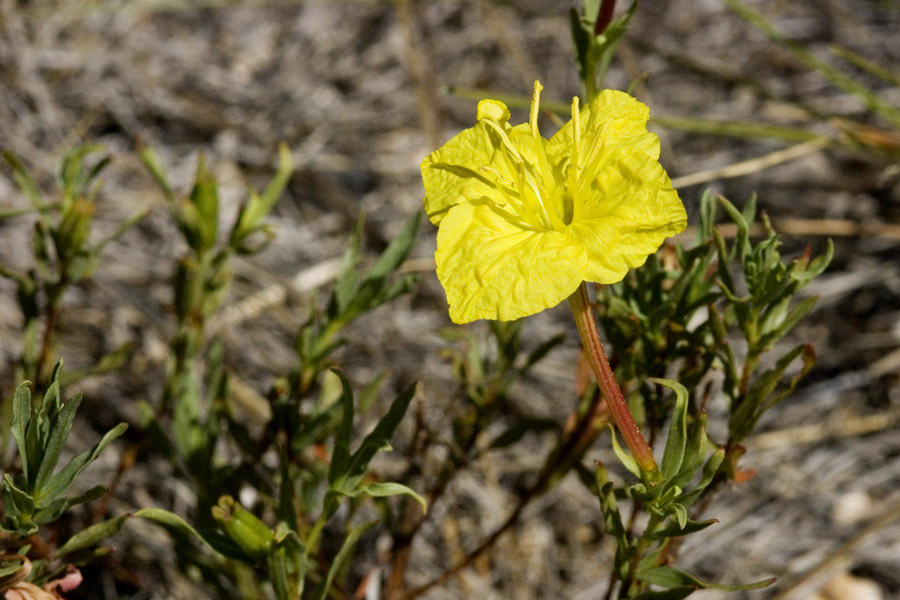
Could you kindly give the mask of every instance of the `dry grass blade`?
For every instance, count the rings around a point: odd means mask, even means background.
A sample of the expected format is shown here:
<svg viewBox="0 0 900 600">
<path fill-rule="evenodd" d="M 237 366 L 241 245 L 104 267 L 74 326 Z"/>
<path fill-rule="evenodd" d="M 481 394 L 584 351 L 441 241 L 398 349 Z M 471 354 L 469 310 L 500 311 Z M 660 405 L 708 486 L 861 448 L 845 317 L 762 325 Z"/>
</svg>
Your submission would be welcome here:
<svg viewBox="0 0 900 600">
<path fill-rule="evenodd" d="M 679 177 L 672 180 L 673 187 L 678 188 L 705 183 L 720 179 L 737 177 L 757 172 L 776 165 L 810 154 L 828 146 L 831 142 L 830 138 L 820 137 L 759 157 L 716 169 L 711 169 Z"/>
</svg>

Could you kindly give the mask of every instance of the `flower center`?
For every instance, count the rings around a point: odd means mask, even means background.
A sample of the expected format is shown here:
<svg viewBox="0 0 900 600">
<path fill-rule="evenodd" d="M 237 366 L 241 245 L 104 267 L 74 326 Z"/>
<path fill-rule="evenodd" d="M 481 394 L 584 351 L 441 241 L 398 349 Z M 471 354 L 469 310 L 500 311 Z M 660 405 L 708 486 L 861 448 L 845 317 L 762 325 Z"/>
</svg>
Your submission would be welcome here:
<svg viewBox="0 0 900 600">
<path fill-rule="evenodd" d="M 546 153 L 546 140 L 541 136 L 537 125 L 541 85 L 536 81 L 529 120 L 531 133 L 530 137 L 519 132 L 514 141 L 510 137 L 511 129 L 507 123 L 509 112 L 505 105 L 496 101 L 482 101 L 478 107 L 478 119 L 497 136 L 499 151 L 508 176 L 504 176 L 496 168 L 482 167 L 481 171 L 501 194 L 507 205 L 511 208 L 520 224 L 536 230 L 564 230 L 573 220 L 571 189 L 575 189 L 568 178 L 553 167 Z"/>
</svg>

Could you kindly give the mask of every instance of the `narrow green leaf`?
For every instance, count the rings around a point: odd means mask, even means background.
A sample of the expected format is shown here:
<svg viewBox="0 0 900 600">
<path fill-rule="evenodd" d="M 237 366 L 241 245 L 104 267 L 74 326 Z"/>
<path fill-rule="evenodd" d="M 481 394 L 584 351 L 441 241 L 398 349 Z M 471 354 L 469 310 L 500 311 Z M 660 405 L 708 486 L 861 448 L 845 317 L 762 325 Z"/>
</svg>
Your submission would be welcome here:
<svg viewBox="0 0 900 600">
<path fill-rule="evenodd" d="M 736 297 L 736 288 L 732 277 L 728 267 L 732 259 L 725 243 L 724 238 L 718 228 L 713 228 L 713 239 L 718 258 L 717 263 L 717 272 L 718 278 L 715 282 L 720 288 L 729 298 Z"/>
<path fill-rule="evenodd" d="M 598 461 L 595 468 L 595 475 L 596 491 L 604 517 L 605 531 L 615 539 L 620 552 L 624 552 L 628 546 L 627 534 L 618 507 L 614 486 L 609 479 L 608 474 L 604 466 Z"/>
<path fill-rule="evenodd" d="M 760 589 L 772 584 L 776 579 L 771 578 L 747 584 L 728 585 L 705 582 L 689 574 L 669 566 L 659 566 L 637 570 L 636 577 L 640 580 L 656 585 L 671 588 L 680 586 L 691 585 L 705 589 L 713 589 L 723 591 L 736 591 Z"/>
<path fill-rule="evenodd" d="M 340 378 L 342 389 L 340 401 L 342 408 L 342 418 L 340 427 L 335 437 L 334 446 L 328 472 L 328 483 L 333 486 L 340 479 L 347 475 L 350 467 L 350 444 L 352 435 L 354 410 L 353 401 L 353 392 L 349 382 L 343 373 L 335 369 L 332 371 Z"/>
<path fill-rule="evenodd" d="M 360 282 L 352 298 L 346 307 L 342 319 L 346 322 L 396 297 L 409 289 L 412 281 L 411 276 L 403 277 L 389 284 L 387 278 L 396 271 L 411 252 L 422 217 L 422 212 L 417 212 L 408 220 L 400 234 L 392 240 Z"/>
<path fill-rule="evenodd" d="M 121 423 L 105 434 L 90 450 L 82 453 L 74 458 L 62 469 L 47 480 L 45 485 L 40 488 L 41 505 L 51 502 L 66 491 L 78 475 L 93 462 L 108 445 L 123 434 L 128 427 L 126 423 Z"/>
<path fill-rule="evenodd" d="M 325 600 L 334 579 L 338 572 L 350 557 L 354 549 L 359 538 L 367 531 L 375 525 L 378 521 L 371 521 L 360 524 L 351 529 L 344 541 L 341 548 L 330 566 L 325 578 L 318 587 L 313 595 L 313 600 Z"/>
<path fill-rule="evenodd" d="M 756 218 L 756 211 L 758 196 L 754 191 L 749 197 L 741 211 L 742 216 L 747 223 L 752 225 Z M 763 219 L 767 222 L 766 214 L 763 214 Z"/>
<path fill-rule="evenodd" d="M 420 226 L 423 212 L 418 210 L 406 223 L 400 233 L 392 240 L 367 274 L 365 279 L 381 279 L 396 271 L 408 256 L 416 240 L 416 236 Z"/>
<path fill-rule="evenodd" d="M 812 260 L 806 270 L 801 274 L 792 272 L 792 276 L 800 280 L 813 278 L 823 273 L 829 265 L 834 255 L 834 246 L 832 240 L 828 239 L 825 254 L 819 256 Z"/>
<path fill-rule="evenodd" d="M 212 545 L 199 532 L 177 515 L 163 509 L 157 508 L 145 508 L 136 512 L 131 516 L 155 522 L 171 530 L 187 536 L 195 538 L 211 551 L 216 552 Z"/>
<path fill-rule="evenodd" d="M 388 411 L 379 421 L 371 433 L 365 437 L 359 447 L 350 458 L 349 465 L 346 472 L 347 481 L 342 489 L 354 489 L 365 473 L 371 460 L 380 451 L 390 447 L 389 442 L 395 430 L 402 420 L 412 399 L 415 394 L 416 384 L 412 384 L 398 395 L 392 403 Z"/>
<path fill-rule="evenodd" d="M 771 400 L 774 392 L 790 363 L 799 356 L 806 346 L 805 343 L 797 346 L 780 358 L 774 367 L 766 371 L 753 381 L 741 403 L 734 412 L 729 420 L 729 429 L 733 440 L 738 443 L 747 436 L 763 413 L 774 404 Z"/>
<path fill-rule="evenodd" d="M 266 225 L 260 225 L 260 221 L 266 217 L 283 192 L 293 172 L 292 154 L 286 144 L 282 143 L 279 147 L 279 166 L 274 176 L 261 195 L 251 189 L 248 193 L 248 199 L 240 208 L 238 217 L 232 229 L 229 245 L 239 253 L 252 253 L 261 250 L 266 244 L 268 240 L 260 245 L 251 246 L 247 245 L 247 241 L 250 236 L 258 232 L 267 232 Z"/>
<path fill-rule="evenodd" d="M 206 167 L 204 159 L 201 155 L 198 162 L 194 185 L 190 195 L 190 202 L 196 209 L 198 220 L 198 230 L 202 246 L 193 248 L 198 251 L 203 251 L 211 249 L 215 243 L 217 235 L 218 225 L 219 197 L 217 189 L 218 185 L 214 176 Z"/>
<path fill-rule="evenodd" d="M 17 517 L 22 516 L 29 520 L 34 511 L 34 500 L 31 495 L 17 486 L 13 477 L 8 473 L 4 473 L 2 487 L 5 512 L 7 517 L 15 516 Z"/>
<path fill-rule="evenodd" d="M 726 211 L 731 219 L 738 228 L 738 233 L 735 243 L 739 245 L 742 257 L 749 253 L 749 236 L 750 224 L 742 213 L 729 200 L 720 195 L 718 198 L 720 204 Z"/>
<path fill-rule="evenodd" d="M 290 179 L 293 172 L 293 161 L 290 148 L 282 142 L 279 146 L 279 165 L 277 171 L 264 190 L 255 200 L 250 202 L 247 209 L 245 221 L 239 224 L 243 227 L 251 228 L 256 226 L 260 220 L 266 216 L 281 196 Z"/>
<path fill-rule="evenodd" d="M 584 25 L 581 16 L 573 6 L 570 10 L 570 29 L 574 45 L 580 75 L 584 81 L 587 71 L 587 57 L 590 49 L 591 37 L 591 33 Z M 592 13 L 588 11 L 587 2 L 585 2 L 585 15 L 596 14 L 596 9 Z"/>
<path fill-rule="evenodd" d="M 702 530 L 714 524 L 720 522 L 716 519 L 712 519 L 701 521 L 694 521 L 687 519 L 683 525 L 677 521 L 670 521 L 666 523 L 665 527 L 653 532 L 649 532 L 645 535 L 650 539 L 664 539 L 685 536 Z"/>
<path fill-rule="evenodd" d="M 81 394 L 76 394 L 67 400 L 63 405 L 57 418 L 53 419 L 48 438 L 45 443 L 43 456 L 34 484 L 35 495 L 39 505 L 42 494 L 41 490 L 52 475 L 57 465 L 61 453 L 73 424 L 75 414 L 82 400 Z"/>
<path fill-rule="evenodd" d="M 667 508 L 667 512 L 675 515 L 678 526 L 683 529 L 686 527 L 688 521 L 686 508 L 682 505 L 676 502 L 668 505 Z"/>
<path fill-rule="evenodd" d="M 2 156 L 12 170 L 13 178 L 22 193 L 26 196 L 33 207 L 40 212 L 42 220 L 47 213 L 49 208 L 42 198 L 37 185 L 32 178 L 24 164 L 12 153 L 7 151 L 3 151 Z"/>
<path fill-rule="evenodd" d="M 67 540 L 65 544 L 58 549 L 53 555 L 54 560 L 58 560 L 74 552 L 95 546 L 102 541 L 116 534 L 120 531 L 124 524 L 133 515 L 127 514 L 119 517 L 105 521 L 89 527 L 77 533 Z"/>
<path fill-rule="evenodd" d="M 661 466 L 662 475 L 667 479 L 674 477 L 681 469 L 687 442 L 687 421 L 688 393 L 686 388 L 676 381 L 654 378 L 650 379 L 655 383 L 668 388 L 676 394 L 676 400 L 665 448 Z"/>
<path fill-rule="evenodd" d="M 614 452 L 618 459 L 627 470 L 638 478 L 642 478 L 642 473 L 634 458 L 629 454 L 619 445 L 614 428 L 610 424 L 609 427 L 612 447 Z"/>
<path fill-rule="evenodd" d="M 709 188 L 705 188 L 701 196 L 700 203 L 700 221 L 698 227 L 698 233 L 697 244 L 699 245 L 713 238 L 713 228 L 715 224 L 717 203 L 716 197 Z"/>
<path fill-rule="evenodd" d="M 504 448 L 511 446 L 520 440 L 526 433 L 533 432 L 538 433 L 555 430 L 559 428 L 558 422 L 553 419 L 548 419 L 534 418 L 532 419 L 524 419 L 517 421 L 491 441 L 489 447 L 493 449 Z"/>
<path fill-rule="evenodd" d="M 900 76 L 874 63 L 862 56 L 844 47 L 834 44 L 829 46 L 829 51 L 859 68 L 879 78 L 895 87 L 900 87 Z"/>
<path fill-rule="evenodd" d="M 400 483 L 386 482 L 377 482 L 357 488 L 359 494 L 365 494 L 374 497 L 388 497 L 398 495 L 405 495 L 410 497 L 418 503 L 422 507 L 423 513 L 427 513 L 427 503 L 425 498 L 410 488 Z"/>
<path fill-rule="evenodd" d="M 701 413 L 696 420 L 688 436 L 680 471 L 668 480 L 666 484 L 683 488 L 692 480 L 697 471 L 701 469 L 706 459 L 707 433 L 707 417 L 705 413 Z"/>
<path fill-rule="evenodd" d="M 817 301 L 817 297 L 813 296 L 804 299 L 799 303 L 788 313 L 777 327 L 772 332 L 772 339 L 768 342 L 767 347 L 783 337 L 790 331 L 808 314 L 812 311 Z"/>
<path fill-rule="evenodd" d="M 24 477 L 25 481 L 30 480 L 30 470 L 35 467 L 30 466 L 30 458 L 26 441 L 26 434 L 32 418 L 32 414 L 30 382 L 25 381 L 16 387 L 13 400 L 13 415 L 10 427 L 17 444 Z"/>
<path fill-rule="evenodd" d="M 269 554 L 268 559 L 269 577 L 277 600 L 296 600 L 302 597 L 304 588 L 307 566 L 307 549 L 294 531 L 279 526 L 275 534 L 275 541 Z"/>
<path fill-rule="evenodd" d="M 358 392 L 356 400 L 357 411 L 361 414 L 365 414 L 370 409 L 377 398 L 383 384 L 387 377 L 388 372 L 383 372 L 364 385 L 362 389 Z"/>
<path fill-rule="evenodd" d="M 57 178 L 60 186 L 63 190 L 63 211 L 67 209 L 68 204 L 76 199 L 88 196 L 88 188 L 91 182 L 108 162 L 110 158 L 104 157 L 93 169 L 85 170 L 85 158 L 90 154 L 104 151 L 103 145 L 95 144 L 84 144 L 73 147 L 65 154 L 59 164 L 57 172 Z"/>
<path fill-rule="evenodd" d="M 68 369 L 60 375 L 61 383 L 62 387 L 67 387 L 91 376 L 104 374 L 114 371 L 124 365 L 134 348 L 134 342 L 126 342 L 108 353 L 100 357 L 95 364 L 88 368 L 83 370 L 76 370 Z"/>
<path fill-rule="evenodd" d="M 141 161 L 154 179 L 162 191 L 166 199 L 170 204 L 174 204 L 175 196 L 162 165 L 154 151 L 147 146 L 139 144 L 137 151 Z"/>
<path fill-rule="evenodd" d="M 601 0 L 583 0 L 583 17 L 587 23 L 593 25 L 596 21 L 600 7 Z"/>
<path fill-rule="evenodd" d="M 109 244 L 119 238 L 127 231 L 150 213 L 150 209 L 146 208 L 130 216 L 124 221 L 109 235 L 101 240 L 94 249 L 94 252 L 98 254 Z"/>
<path fill-rule="evenodd" d="M 693 490 L 680 496 L 678 500 L 680 504 L 686 507 L 690 507 L 697 499 L 713 480 L 725 458 L 725 452 L 723 448 L 718 448 L 709 458 L 704 465 L 701 476 L 701 480 Z"/>
<path fill-rule="evenodd" d="M 333 288 L 332 296 L 329 306 L 329 316 L 337 318 L 344 314 L 353 297 L 358 285 L 359 277 L 357 270 L 360 260 L 360 249 L 365 220 L 365 213 L 360 213 L 349 242 L 347 249 L 342 256 L 340 272 Z"/>
<path fill-rule="evenodd" d="M 33 522 L 38 525 L 43 525 L 54 521 L 60 517 L 63 513 L 71 507 L 81 504 L 92 502 L 103 496 L 108 491 L 105 485 L 98 485 L 91 488 L 81 495 L 68 497 L 51 502 L 44 498 L 41 501 L 41 505 L 37 506 L 33 518 Z"/>
<path fill-rule="evenodd" d="M 293 160 L 290 148 L 287 144 L 282 142 L 279 146 L 279 165 L 274 177 L 266 187 L 261 195 L 262 206 L 265 215 L 281 196 L 293 173 Z"/>
<path fill-rule="evenodd" d="M 565 341 L 567 335 L 564 333 L 560 333 L 543 342 L 534 350 L 528 354 L 526 361 L 521 370 L 525 372 L 549 354 L 549 352 Z"/>
</svg>

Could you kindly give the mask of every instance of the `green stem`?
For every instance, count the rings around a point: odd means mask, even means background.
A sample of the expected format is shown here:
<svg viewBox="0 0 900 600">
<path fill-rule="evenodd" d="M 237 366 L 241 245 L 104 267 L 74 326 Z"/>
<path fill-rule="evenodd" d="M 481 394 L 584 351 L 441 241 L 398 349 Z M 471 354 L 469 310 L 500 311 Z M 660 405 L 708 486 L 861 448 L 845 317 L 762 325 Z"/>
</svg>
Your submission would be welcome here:
<svg viewBox="0 0 900 600">
<path fill-rule="evenodd" d="M 656 479 L 659 471 L 651 449 L 634 420 L 608 361 L 599 336 L 588 296 L 586 285 L 583 281 L 578 289 L 569 297 L 570 306 L 585 350 L 588 356 L 592 370 L 616 424 L 640 469 L 652 480 Z"/>
</svg>

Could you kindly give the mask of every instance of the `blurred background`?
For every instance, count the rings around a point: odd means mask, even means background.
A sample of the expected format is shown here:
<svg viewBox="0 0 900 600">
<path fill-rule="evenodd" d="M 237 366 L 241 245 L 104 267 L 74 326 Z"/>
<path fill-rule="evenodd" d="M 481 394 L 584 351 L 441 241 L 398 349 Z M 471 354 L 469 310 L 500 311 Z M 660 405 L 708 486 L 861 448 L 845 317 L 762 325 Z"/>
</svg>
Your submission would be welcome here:
<svg viewBox="0 0 900 600">
<path fill-rule="evenodd" d="M 95 228 L 107 234 L 140 208 L 150 215 L 109 247 L 96 278 L 68 294 L 63 342 L 67 365 L 80 369 L 126 341 L 136 348 L 124 370 L 85 382 L 85 446 L 104 427 L 137 417 L 136 399 L 157 399 L 171 324 L 167 315 L 172 264 L 184 253 L 163 198 L 133 152 L 137 141 L 156 150 L 178 190 L 187 193 L 201 152 L 222 183 L 223 221 L 230 222 L 248 184 L 260 188 L 275 169 L 278 142 L 289 144 L 297 169 L 272 218 L 278 235 L 266 253 L 238 261 L 230 306 L 261 298 L 250 311 L 228 313 L 217 325 L 238 382 L 259 395 L 294 362 L 293 337 L 312 289 L 330 281 L 360 212 L 366 212 L 365 247 L 372 254 L 382 249 L 422 205 L 418 165 L 424 156 L 474 121 L 476 99 L 500 94 L 527 101 L 535 78 L 544 84 L 544 99 L 567 102 L 580 91 L 569 27 L 571 1 L 281 0 L 208 1 L 0 0 L 0 147 L 17 155 L 48 190 L 61 154 L 78 142 L 102 143 L 113 157 L 98 204 Z M 900 126 L 802 60 L 804 53 L 841 69 L 886 105 L 900 108 L 900 4 L 895 0 L 754 0 L 748 3 L 796 46 L 778 44 L 721 0 L 643 0 L 611 68 L 606 86 L 628 89 L 649 106 L 666 165 L 693 219 L 701 192 L 707 187 L 741 205 L 753 194 L 783 234 L 786 251 L 821 253 L 829 236 L 837 246 L 831 269 L 806 289 L 820 301 L 790 340 L 814 342 L 819 364 L 794 395 L 768 416 L 742 464 L 757 476 L 720 496 L 707 513 L 721 522 L 688 542 L 682 564 L 707 579 L 732 582 L 778 576 L 772 589 L 727 597 L 854 599 L 900 598 L 900 266 Z M 599 539 L 597 501 L 572 479 L 529 507 L 520 526 L 500 540 L 491 564 L 475 566 L 425 598 L 596 598 L 609 555 Z M 450 324 L 442 291 L 429 264 L 436 229 L 425 223 L 410 268 L 422 272 L 414 293 L 362 320 L 340 356 L 345 369 L 364 382 L 387 368 L 393 388 L 421 381 L 427 411 L 446 411 L 453 382 L 440 352 L 448 343 L 435 332 Z M 504 519 L 517 490 L 515 483 L 535 469 L 534 457 L 500 453 L 458 482 L 453 499 L 438 505 L 409 572 L 424 581 Z M 199 592 L 177 572 L 168 536 L 152 526 L 135 526 L 113 540 L 117 553 L 81 598 L 197 598 Z M 515 393 L 525 411 L 563 420 L 572 394 L 578 342 L 566 310 L 547 311 L 529 324 L 536 339 L 568 330 L 568 340 Z M 182 512 L 191 505 L 190 490 L 161 485 L 172 466 L 152 457 L 125 475 L 108 509 L 117 514 L 152 504 Z M 14 284 L 0 279 L 0 387 L 8 398 L 21 341 Z M 30 216 L 0 220 L 0 262 L 28 270 Z M 0 209 L 28 206 L 7 171 L 0 175 Z M 104 482 L 119 459 L 111 453 L 94 472 Z M 703 592 L 700 599 L 726 597 L 718 592 Z"/>
</svg>

